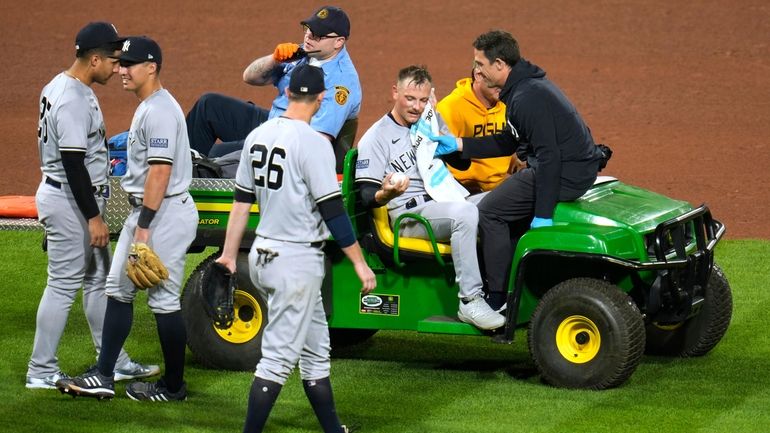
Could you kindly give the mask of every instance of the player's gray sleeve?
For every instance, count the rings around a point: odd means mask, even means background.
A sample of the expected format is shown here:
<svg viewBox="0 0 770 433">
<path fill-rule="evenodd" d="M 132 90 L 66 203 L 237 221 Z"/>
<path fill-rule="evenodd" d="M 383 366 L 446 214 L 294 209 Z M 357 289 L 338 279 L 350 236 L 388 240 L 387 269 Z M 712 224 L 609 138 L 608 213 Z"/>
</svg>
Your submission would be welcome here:
<svg viewBox="0 0 770 433">
<path fill-rule="evenodd" d="M 145 117 L 145 125 L 144 130 L 146 135 L 147 151 L 147 160 L 148 164 L 159 163 L 173 164 L 177 145 L 177 128 L 181 127 L 174 116 L 173 110 L 162 110 L 155 106 L 150 106 L 150 110 Z"/>
<path fill-rule="evenodd" d="M 254 175 L 251 163 L 251 155 L 250 151 L 253 133 L 251 133 L 245 140 L 237 170 L 236 169 L 235 184 L 235 189 L 253 195 L 255 194 Z"/>
<path fill-rule="evenodd" d="M 358 158 L 356 164 L 356 182 L 372 183 L 379 187 L 385 174 L 388 162 L 390 158 L 388 147 L 382 145 L 380 138 L 376 135 L 377 130 L 376 127 L 366 132 L 358 144 Z"/>
<path fill-rule="evenodd" d="M 69 151 L 86 152 L 87 145 L 88 141 L 87 137 L 89 132 L 91 117 L 88 109 L 83 107 L 78 107 L 76 103 L 72 101 L 65 100 L 57 109 L 55 120 L 55 127 L 59 134 L 59 139 L 58 143 L 60 151 Z"/>
</svg>

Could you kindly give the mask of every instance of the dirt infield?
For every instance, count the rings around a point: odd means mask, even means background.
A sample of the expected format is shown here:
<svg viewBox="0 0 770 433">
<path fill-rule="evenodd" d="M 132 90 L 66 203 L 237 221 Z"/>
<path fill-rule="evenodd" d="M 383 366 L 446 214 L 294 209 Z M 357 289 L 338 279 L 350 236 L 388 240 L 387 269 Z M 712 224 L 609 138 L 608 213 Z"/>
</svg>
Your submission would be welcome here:
<svg viewBox="0 0 770 433">
<path fill-rule="evenodd" d="M 473 40 L 478 34 L 493 28 L 507 29 L 519 40 L 524 56 L 545 69 L 553 81 L 560 85 L 588 122 L 597 141 L 611 145 L 615 153 L 605 174 L 695 204 L 708 203 L 716 217 L 727 224 L 729 238 L 770 238 L 768 184 L 770 173 L 770 6 L 763 0 L 709 0 L 694 3 L 653 0 L 630 2 L 603 1 L 503 2 L 496 4 L 455 1 L 402 2 L 381 0 L 375 2 L 345 1 L 334 3 L 348 10 L 352 23 L 349 49 L 361 78 L 364 94 L 359 135 L 390 108 L 389 91 L 397 69 L 413 62 L 429 65 L 440 98 L 451 91 L 457 79 L 470 74 Z M 276 93 L 273 88 L 253 88 L 240 81 L 243 68 L 253 59 L 271 52 L 277 43 L 301 40 L 300 22 L 321 3 L 292 0 L 269 3 L 253 1 L 201 2 L 166 1 L 102 2 L 97 10 L 91 1 L 48 2 L 32 0 L 3 2 L 0 8 L 0 31 L 5 57 L 0 83 L 0 137 L 0 195 L 34 194 L 39 178 L 36 138 L 39 91 L 55 74 L 72 64 L 74 33 L 89 20 L 114 21 L 122 34 L 150 34 L 164 49 L 163 82 L 186 111 L 204 91 L 216 91 L 268 105 Z M 116 76 L 106 87 L 96 86 L 110 135 L 127 129 L 137 102 L 133 94 L 122 91 Z"/>
</svg>

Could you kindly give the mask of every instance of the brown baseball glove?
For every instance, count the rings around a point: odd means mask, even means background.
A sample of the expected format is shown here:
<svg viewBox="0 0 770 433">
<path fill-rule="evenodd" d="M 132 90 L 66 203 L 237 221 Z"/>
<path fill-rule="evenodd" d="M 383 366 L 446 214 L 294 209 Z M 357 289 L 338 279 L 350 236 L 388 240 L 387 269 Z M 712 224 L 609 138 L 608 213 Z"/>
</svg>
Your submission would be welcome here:
<svg viewBox="0 0 770 433">
<path fill-rule="evenodd" d="M 141 290 L 148 289 L 157 285 L 163 280 L 167 279 L 169 275 L 166 268 L 156 253 L 145 243 L 133 243 L 130 248 L 126 268 L 127 275 L 137 288 Z"/>
</svg>

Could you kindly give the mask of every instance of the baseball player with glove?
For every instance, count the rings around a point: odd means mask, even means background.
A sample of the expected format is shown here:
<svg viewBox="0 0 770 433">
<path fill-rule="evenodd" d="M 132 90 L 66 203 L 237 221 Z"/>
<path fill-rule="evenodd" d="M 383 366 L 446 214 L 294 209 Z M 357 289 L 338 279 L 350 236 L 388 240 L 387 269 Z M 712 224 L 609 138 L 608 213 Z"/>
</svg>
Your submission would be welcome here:
<svg viewBox="0 0 770 433">
<path fill-rule="evenodd" d="M 287 87 L 294 69 L 300 65 L 307 64 L 321 67 L 325 74 L 326 96 L 321 107 L 311 120 L 311 127 L 333 143 L 346 120 L 358 118 L 362 95 L 358 74 L 345 47 L 350 34 L 350 22 L 346 13 L 338 7 L 324 6 L 315 11 L 310 17 L 302 21 L 303 37 L 302 45 L 292 42 L 278 44 L 273 52 L 255 60 L 244 70 L 243 79 L 247 84 L 258 86 L 275 85 L 278 92 L 270 110 L 265 109 L 248 102 L 214 93 L 203 94 L 187 115 L 187 126 L 192 148 L 204 155 L 214 157 L 240 151 L 243 147 L 245 138 L 253 129 L 269 119 L 282 115 L 288 104 Z M 337 173 L 342 173 L 342 164 L 348 148 L 335 148 Z M 223 142 L 215 144 L 218 139 Z"/>
<path fill-rule="evenodd" d="M 324 100 L 324 72 L 320 68 L 300 64 L 293 73 L 287 91 L 289 105 L 283 115 L 270 120 L 253 131 L 247 138 L 236 177 L 235 200 L 229 219 L 223 253 L 217 260 L 235 274 L 237 256 L 252 204 L 259 203 L 260 220 L 249 256 L 251 281 L 267 296 L 268 320 L 262 339 L 262 357 L 256 368 L 255 377 L 250 392 L 244 432 L 261 432 L 282 387 L 298 361 L 305 392 L 324 431 L 338 433 L 347 431 L 340 423 L 336 414 L 330 379 L 330 339 L 320 291 L 324 275 L 324 243 L 331 234 L 352 263 L 363 286 L 361 290 L 365 294 L 376 288 L 375 276 L 365 261 L 344 207 L 333 167 L 334 155 L 326 140 L 308 125 Z"/>
<path fill-rule="evenodd" d="M 126 386 L 126 394 L 133 400 L 162 401 L 186 400 L 186 385 L 183 381 L 186 334 L 181 312 L 180 297 L 186 253 L 196 234 L 198 219 L 197 209 L 187 190 L 191 181 L 192 164 L 183 111 L 171 94 L 162 87 L 159 75 L 162 63 L 162 53 L 157 43 L 148 37 L 129 37 L 123 44 L 119 59 L 121 77 L 124 89 L 133 92 L 141 101 L 133 117 L 128 140 L 128 170 L 121 182 L 134 208 L 126 220 L 115 249 L 113 262 L 107 280 L 108 298 L 101 351 L 96 367 L 77 377 L 57 382 L 57 386 L 63 393 L 109 399 L 114 396 L 114 367 L 118 352 L 129 335 L 133 316 L 133 302 L 138 290 L 146 289 L 150 308 L 154 314 L 165 363 L 165 372 L 158 382 L 133 382 Z"/>
<path fill-rule="evenodd" d="M 57 75 L 41 92 L 38 142 L 43 179 L 36 193 L 36 206 L 46 231 L 48 259 L 48 281 L 38 307 L 35 338 L 26 378 L 26 387 L 32 389 L 55 389 L 55 381 L 67 377 L 59 368 L 56 354 L 72 304 L 79 290 L 83 287 L 83 306 L 97 352 L 101 348 L 102 330 L 107 299 L 104 289 L 107 272 L 110 265 L 109 232 L 102 216 L 109 193 L 107 174 L 109 168 L 103 116 L 96 96 L 91 88 L 94 83 L 105 85 L 117 70 L 117 61 L 110 58 L 120 48 L 122 41 L 113 25 L 106 22 L 92 22 L 81 29 L 75 39 L 76 59 L 69 69 Z M 115 380 L 123 380 L 151 376 L 160 372 L 157 365 L 144 366 L 130 360 L 124 351 L 118 350 Z"/>
</svg>

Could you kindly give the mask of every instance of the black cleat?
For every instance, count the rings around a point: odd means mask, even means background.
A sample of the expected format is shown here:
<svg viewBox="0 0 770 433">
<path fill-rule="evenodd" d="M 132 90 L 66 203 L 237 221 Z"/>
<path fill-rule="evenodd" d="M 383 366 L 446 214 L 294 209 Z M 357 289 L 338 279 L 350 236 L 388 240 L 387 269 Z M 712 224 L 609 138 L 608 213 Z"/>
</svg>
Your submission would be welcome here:
<svg viewBox="0 0 770 433">
<path fill-rule="evenodd" d="M 184 401 L 187 397 L 186 386 L 185 382 L 177 392 L 170 392 L 167 388 L 165 383 L 162 379 L 156 382 L 135 382 L 131 383 L 126 386 L 126 393 L 131 400 L 142 401 L 154 401 L 158 402 L 179 401 Z"/>
<path fill-rule="evenodd" d="M 56 387 L 64 394 L 69 394 L 73 396 L 83 396 L 96 398 L 100 400 L 113 398 L 115 394 L 114 389 L 114 378 L 102 375 L 95 366 L 79 376 L 65 379 L 61 379 L 56 382 Z"/>
</svg>

